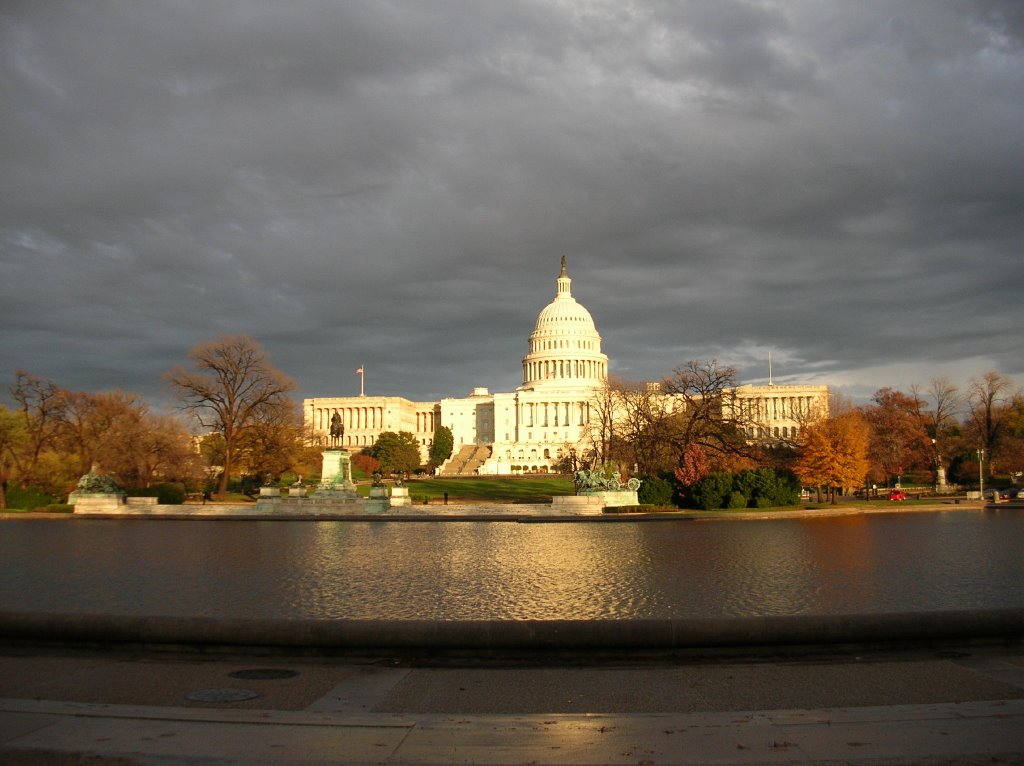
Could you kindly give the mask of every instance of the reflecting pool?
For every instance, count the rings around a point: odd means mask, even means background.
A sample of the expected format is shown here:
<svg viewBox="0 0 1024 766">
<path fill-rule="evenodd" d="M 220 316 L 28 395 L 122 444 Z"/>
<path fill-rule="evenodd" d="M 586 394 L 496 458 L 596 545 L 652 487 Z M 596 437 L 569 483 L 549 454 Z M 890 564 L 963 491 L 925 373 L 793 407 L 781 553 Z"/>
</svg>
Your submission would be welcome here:
<svg viewBox="0 0 1024 766">
<path fill-rule="evenodd" d="M 469 521 L 363 522 L 117 520 L 13 521 L 0 523 L 0 610 L 185 616 L 431 619 L 611 619 L 915 611 L 1024 607 L 1024 512 L 1011 510 L 863 515 L 756 521 L 699 521 L 530 523 Z"/>
</svg>

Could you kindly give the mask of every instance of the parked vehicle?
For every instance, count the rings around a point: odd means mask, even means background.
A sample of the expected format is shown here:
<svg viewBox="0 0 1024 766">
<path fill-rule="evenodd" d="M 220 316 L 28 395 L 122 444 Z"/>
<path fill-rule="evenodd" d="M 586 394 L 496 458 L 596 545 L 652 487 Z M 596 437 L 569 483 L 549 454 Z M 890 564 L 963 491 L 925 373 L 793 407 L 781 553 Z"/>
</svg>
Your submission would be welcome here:
<svg viewBox="0 0 1024 766">
<path fill-rule="evenodd" d="M 902 501 L 906 500 L 906 496 L 904 492 L 900 489 L 895 489 L 890 491 L 888 499 L 892 501 Z"/>
</svg>

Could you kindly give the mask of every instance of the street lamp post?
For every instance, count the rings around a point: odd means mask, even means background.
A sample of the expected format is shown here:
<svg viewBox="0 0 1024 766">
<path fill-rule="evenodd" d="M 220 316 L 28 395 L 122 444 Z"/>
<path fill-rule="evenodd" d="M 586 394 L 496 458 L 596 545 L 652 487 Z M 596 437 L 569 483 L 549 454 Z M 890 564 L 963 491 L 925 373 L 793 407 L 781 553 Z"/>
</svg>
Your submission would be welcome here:
<svg viewBox="0 0 1024 766">
<path fill-rule="evenodd" d="M 979 448 L 976 452 L 978 457 L 979 467 L 979 486 L 981 499 L 984 500 L 983 471 L 983 463 L 985 455 L 985 451 L 984 448 Z"/>
</svg>

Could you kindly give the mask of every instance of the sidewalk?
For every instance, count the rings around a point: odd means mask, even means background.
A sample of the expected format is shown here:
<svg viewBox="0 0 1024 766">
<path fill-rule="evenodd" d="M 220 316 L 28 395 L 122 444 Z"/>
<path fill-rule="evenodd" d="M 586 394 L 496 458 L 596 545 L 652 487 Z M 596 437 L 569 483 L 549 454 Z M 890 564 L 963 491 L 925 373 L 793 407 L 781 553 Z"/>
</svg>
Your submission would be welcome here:
<svg viewBox="0 0 1024 766">
<path fill-rule="evenodd" d="M 737 763 L 1005 763 L 1024 762 L 1024 652 L 1018 646 L 780 658 L 714 658 L 627 666 L 515 665 L 426 666 L 307 657 L 260 657 L 0 648 L 0 762 L 7 764 L 69 764 L 111 766 L 188 764 L 439 763 Z"/>
<path fill-rule="evenodd" d="M 347 521 L 380 521 L 409 522 L 429 521 L 566 522 L 603 522 L 740 521 L 803 518 L 822 518 L 847 515 L 971 511 L 1024 508 L 1024 500 L 1001 501 L 998 505 L 977 500 L 953 499 L 936 499 L 928 503 L 872 505 L 855 501 L 844 501 L 834 506 L 782 510 L 712 511 L 684 510 L 619 514 L 602 512 L 584 508 L 569 511 L 549 503 L 518 503 L 454 501 L 448 504 L 410 505 L 379 511 L 352 509 L 342 511 L 311 507 L 301 512 L 257 510 L 255 503 L 187 503 L 180 505 L 121 506 L 115 511 L 95 511 L 79 510 L 72 514 L 34 513 L 0 514 L 0 521 L 102 519 L 204 520 Z"/>
</svg>

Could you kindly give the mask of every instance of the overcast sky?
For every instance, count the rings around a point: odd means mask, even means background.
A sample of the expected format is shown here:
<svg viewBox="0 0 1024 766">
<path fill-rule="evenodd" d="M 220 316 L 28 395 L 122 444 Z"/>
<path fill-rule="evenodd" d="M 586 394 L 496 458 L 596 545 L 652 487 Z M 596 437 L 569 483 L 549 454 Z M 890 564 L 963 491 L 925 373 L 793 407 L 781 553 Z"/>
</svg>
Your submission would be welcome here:
<svg viewBox="0 0 1024 766">
<path fill-rule="evenodd" d="M 358 394 L 357 366 L 366 366 L 366 392 L 429 400 L 468 394 L 473 385 L 507 392 L 522 382 L 521 360 L 538 313 L 554 296 L 560 257 L 567 256 L 574 294 L 593 314 L 614 374 L 633 380 L 659 379 L 687 360 L 714 357 L 737 366 L 744 382 L 766 382 L 771 352 L 776 382 L 828 383 L 856 398 L 944 375 L 960 383 L 993 368 L 1024 382 L 1024 2 L 863 1 L 523 2 L 473 0 L 437 2 L 59 2 L 48 0 L 0 5 L 0 378 L 6 388 L 20 368 L 76 390 L 126 389 L 162 401 L 162 375 L 197 343 L 228 333 L 249 333 L 298 384 L 300 397 Z"/>
</svg>

